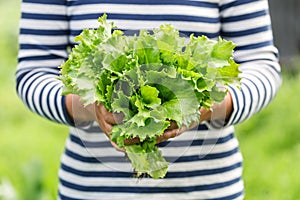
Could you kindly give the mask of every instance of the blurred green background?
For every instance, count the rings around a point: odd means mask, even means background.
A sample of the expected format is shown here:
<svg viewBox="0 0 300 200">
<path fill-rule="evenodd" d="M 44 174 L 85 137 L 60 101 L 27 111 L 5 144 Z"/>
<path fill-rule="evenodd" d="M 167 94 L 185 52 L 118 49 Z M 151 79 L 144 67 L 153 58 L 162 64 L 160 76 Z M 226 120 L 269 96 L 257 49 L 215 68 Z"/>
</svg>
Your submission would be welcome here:
<svg viewBox="0 0 300 200">
<path fill-rule="evenodd" d="M 55 200 L 57 190 L 57 172 L 59 165 L 59 161 L 67 134 L 67 127 L 53 123 L 41 118 L 27 110 L 16 95 L 14 77 L 15 69 L 17 62 L 17 46 L 19 11 L 19 1 L 0 0 L 0 92 L 1 96 L 0 101 L 0 200 Z M 244 174 L 247 200 L 300 200 L 300 102 L 300 77 L 297 72 L 300 67 L 300 59 L 294 59 L 287 66 L 283 66 L 283 77 L 284 81 L 281 89 L 274 101 L 264 110 L 247 121 L 237 126 L 236 134 L 239 138 L 241 150 L 244 157 Z"/>
</svg>

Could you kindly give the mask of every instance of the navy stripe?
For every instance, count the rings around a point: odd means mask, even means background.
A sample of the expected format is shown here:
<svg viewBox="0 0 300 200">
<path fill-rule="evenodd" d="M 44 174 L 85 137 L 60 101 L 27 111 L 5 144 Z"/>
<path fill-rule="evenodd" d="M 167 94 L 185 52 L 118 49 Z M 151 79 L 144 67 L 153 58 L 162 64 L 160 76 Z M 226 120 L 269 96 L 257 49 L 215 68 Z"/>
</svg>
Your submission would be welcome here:
<svg viewBox="0 0 300 200">
<path fill-rule="evenodd" d="M 20 88 L 19 87 L 21 80 L 23 80 L 24 77 L 29 73 L 31 73 L 31 75 L 24 83 L 22 87 L 21 86 L 20 91 L 24 91 L 24 87 L 26 82 L 27 82 L 30 77 L 36 75 L 34 74 L 40 73 L 40 71 L 38 72 L 32 73 L 32 71 L 30 71 L 37 68 L 33 68 L 33 69 L 20 69 L 15 73 L 17 74 L 21 71 L 25 71 L 21 73 L 20 74 L 17 78 L 16 83 L 17 81 L 16 88 Z M 57 75 L 56 73 L 52 72 L 50 70 L 48 71 L 44 71 L 44 73 L 48 74 L 52 74 Z M 54 69 L 56 69 L 55 67 Z"/>
<path fill-rule="evenodd" d="M 25 35 L 30 35 L 47 36 L 67 36 L 69 34 L 69 30 L 43 30 L 31 29 L 27 29 L 24 28 L 20 29 L 20 34 Z"/>
<path fill-rule="evenodd" d="M 53 115 L 52 118 L 48 115 L 46 114 L 45 109 L 44 110 L 42 104 L 43 106 L 43 97 L 45 89 L 47 86 L 44 86 L 41 91 L 39 98 L 39 104 L 41 108 L 42 114 L 41 112 L 42 116 L 43 116 L 50 120 L 53 118 Z M 47 108 L 49 108 L 49 105 L 47 105 Z M 53 88 L 52 86 L 51 90 Z"/>
<path fill-rule="evenodd" d="M 32 110 L 37 111 L 34 109 L 35 108 L 35 103 L 34 105 L 33 103 L 34 107 L 33 109 L 31 106 L 30 108 L 29 100 L 29 96 L 28 96 L 29 91 L 34 83 L 35 83 L 35 80 L 39 78 L 43 76 L 43 74 L 38 72 L 34 73 L 33 72 L 32 76 L 30 76 L 24 83 L 24 84 L 21 89 L 21 91 L 25 91 L 25 94 L 26 95 L 22 96 L 24 99 L 27 106 L 28 104 L 28 107 Z M 28 79 L 29 79 L 33 76 L 37 74 L 40 74 L 37 77 L 36 76 L 34 81 L 31 81 L 29 85 L 27 86 L 26 90 L 24 90 L 25 85 L 28 81 Z M 34 96 L 30 96 L 32 99 L 33 97 Z M 30 102 L 34 102 L 35 101 L 30 101 Z"/>
<path fill-rule="evenodd" d="M 21 93 L 22 89 L 19 89 L 20 83 L 22 79 L 23 81 L 23 79 L 26 75 L 26 73 L 21 73 L 20 75 L 16 77 L 16 88 L 15 86 L 18 95 L 21 97 Z M 16 74 L 18 73 L 17 71 Z M 26 83 L 25 81 L 24 84 Z"/>
<path fill-rule="evenodd" d="M 187 156 L 182 156 L 178 158 L 177 157 L 165 156 L 166 161 L 171 162 L 177 163 L 182 162 L 191 162 L 203 160 L 211 160 L 224 158 L 233 155 L 239 151 L 238 148 L 234 148 L 234 149 L 227 151 L 225 151 L 221 153 L 217 153 L 201 154 L 201 150 L 200 148 L 199 155 Z"/>
<path fill-rule="evenodd" d="M 244 191 L 242 189 L 242 191 L 235 194 L 219 198 L 207 199 L 210 200 L 230 200 L 235 199 L 239 197 L 244 195 Z M 63 195 L 59 192 L 59 196 L 61 199 L 62 200 L 85 200 L 83 199 L 78 199 L 67 197 Z"/>
<path fill-rule="evenodd" d="M 97 142 L 86 141 L 78 137 L 73 134 L 70 134 L 70 139 L 72 142 L 77 144 L 83 147 L 88 148 L 111 148 L 112 146 L 110 142 L 109 141 L 105 141 Z M 105 134 L 102 132 L 100 133 L 98 134 Z"/>
<path fill-rule="evenodd" d="M 82 1 L 76 0 L 78 1 L 71 1 L 69 2 L 69 6 L 74 6 L 92 4 L 119 4 L 138 5 L 180 5 L 195 6 L 207 8 L 219 8 L 219 7 L 218 3 L 214 3 L 197 1 L 192 1 L 183 0 L 185 1 L 179 0 L 163 0 L 165 1 L 157 0 L 151 0 L 153 1 L 145 0 L 136 1 L 128 0 L 101 0 L 101 2 L 100 2 L 97 0 Z"/>
<path fill-rule="evenodd" d="M 244 195 L 244 191 L 243 190 L 239 192 L 228 196 L 218 198 L 214 198 L 210 200 L 230 200 L 235 199 Z"/>
<path fill-rule="evenodd" d="M 239 100 L 238 95 L 235 89 L 231 86 L 228 86 L 232 89 L 231 90 L 234 94 L 233 102 L 234 101 L 236 100 L 238 102 L 235 102 L 236 108 L 233 109 L 237 111 L 237 112 L 233 113 L 235 114 L 231 116 L 232 118 L 232 123 L 234 124 L 236 120 L 235 120 L 237 117 L 238 113 L 240 110 Z"/>
<path fill-rule="evenodd" d="M 163 178 L 166 179 L 181 178 L 185 178 L 201 176 L 205 176 L 219 174 L 225 173 L 242 167 L 242 164 L 243 163 L 239 162 L 232 165 L 220 168 L 210 169 L 201 170 L 185 171 L 171 172 L 167 172 L 166 176 Z M 62 170 L 78 176 L 86 177 L 105 178 L 130 178 L 135 177 L 134 172 L 114 171 L 84 171 L 76 169 L 70 166 L 64 165 L 66 164 L 61 164 L 61 168 Z M 146 177 L 144 178 L 148 178 L 150 177 Z"/>
<path fill-rule="evenodd" d="M 254 100 L 253 102 L 253 96 L 251 91 L 248 85 L 246 84 L 244 84 L 245 88 L 247 88 L 247 89 L 249 93 L 250 98 L 250 102 L 249 107 L 246 113 L 248 114 L 246 116 L 245 119 L 248 119 L 250 115 L 252 112 L 251 111 L 253 108 L 253 104 Z"/>
<path fill-rule="evenodd" d="M 70 126 L 74 126 L 75 124 L 71 119 L 68 113 L 67 114 L 66 101 L 66 96 L 62 96 L 61 99 L 62 102 L 61 102 L 63 114 L 65 119 L 66 119 L 66 123 L 70 125 Z"/>
<path fill-rule="evenodd" d="M 188 186 L 182 187 L 184 186 L 178 187 L 161 187 L 157 186 L 153 187 L 139 187 L 137 186 L 133 187 L 111 186 L 83 186 L 71 183 L 60 178 L 60 183 L 66 187 L 76 190 L 80 191 L 89 192 L 104 192 L 115 193 L 113 192 L 122 193 L 175 193 L 183 193 L 201 191 L 208 190 L 212 190 L 227 187 L 241 181 L 240 177 L 232 180 L 220 183 L 211 184 L 203 185 Z"/>
<path fill-rule="evenodd" d="M 43 20 L 48 20 L 46 21 L 56 20 L 67 21 L 68 19 L 66 15 L 49 14 L 38 14 L 28 13 L 22 12 L 21 17 L 22 15 L 22 19 L 26 19 Z"/>
<path fill-rule="evenodd" d="M 220 32 L 211 33 L 209 32 L 205 32 L 189 31 L 182 31 L 181 29 L 180 34 L 183 37 L 188 37 L 192 34 L 196 37 L 204 35 L 208 37 L 209 38 L 216 38 L 220 36 Z M 122 30 L 125 34 L 126 35 L 138 35 L 140 31 L 141 30 L 130 30 L 120 29 L 118 30 Z M 74 37 L 80 35 L 80 33 L 83 31 L 81 30 L 72 30 L 70 34 Z"/>
<path fill-rule="evenodd" d="M 277 62 L 275 60 L 266 58 L 262 58 L 260 59 L 243 60 L 236 60 L 236 62 L 238 62 L 240 64 L 251 62 L 256 61 L 264 61 L 273 62 Z M 277 71 L 276 68 L 273 68 L 275 67 L 270 65 L 271 68 L 277 72 L 279 72 L 280 75 L 280 71 Z"/>
<path fill-rule="evenodd" d="M 33 94 L 37 94 L 36 90 L 37 90 L 38 87 L 39 89 L 39 84 L 42 83 L 44 83 L 42 82 L 48 79 L 43 76 L 45 75 L 43 74 L 42 73 L 39 77 L 35 78 L 35 81 L 31 82 L 35 84 L 35 87 L 33 88 L 31 87 L 33 86 L 29 87 L 28 88 L 26 95 L 27 96 L 28 96 L 29 88 L 33 89 L 33 90 Z M 43 110 L 42 113 L 39 113 L 38 108 L 37 110 L 37 106 L 41 106 L 41 104 L 33 104 L 33 110 L 37 112 L 37 113 L 41 115 L 43 114 Z M 34 96 L 31 96 L 31 98 L 34 98 Z M 43 77 L 45 78 L 39 79 L 42 77 Z M 39 94 L 40 96 L 41 98 L 41 93 Z M 34 102 L 34 100 L 30 101 L 33 102 Z M 39 82 L 36 81 L 39 80 Z M 42 111 L 42 108 L 41 109 Z"/>
<path fill-rule="evenodd" d="M 128 159 L 127 161 L 124 155 L 124 157 L 118 156 L 112 156 L 94 157 L 88 157 L 82 156 L 68 149 L 65 149 L 65 154 L 70 157 L 74 159 L 82 162 L 91 163 L 99 163 L 112 162 L 121 163 L 128 162 Z"/>
<path fill-rule="evenodd" d="M 271 41 L 266 41 L 264 42 L 252 44 L 242 46 L 238 46 L 237 45 L 236 50 L 251 50 L 260 48 L 273 45 L 273 42 Z"/>
<path fill-rule="evenodd" d="M 249 29 L 241 31 L 224 32 L 223 32 L 220 34 L 224 37 L 240 37 L 249 35 L 254 34 L 255 34 L 268 31 L 272 29 L 271 28 L 270 26 L 262 26 L 264 27 L 260 27 L 251 29 Z"/>
<path fill-rule="evenodd" d="M 256 78 L 261 84 L 263 87 L 263 94 L 264 92 L 263 100 L 261 104 L 258 104 L 261 106 L 257 109 L 261 110 L 264 105 L 266 104 L 266 98 L 267 100 L 266 96 L 267 96 L 266 90 L 267 92 L 266 86 L 262 80 L 257 75 L 253 73 L 248 73 L 250 74 Z M 267 80 L 269 81 L 267 77 L 265 75 L 266 80 Z M 260 75 L 263 75 L 261 72 Z"/>
<path fill-rule="evenodd" d="M 62 59 L 63 57 L 57 55 L 49 54 L 51 55 L 35 56 L 29 56 L 25 57 L 21 58 L 23 57 L 18 58 L 18 61 L 19 63 L 25 61 L 40 61 L 49 60 L 58 59 Z"/>
<path fill-rule="evenodd" d="M 263 91 L 264 97 L 263 95 L 263 100 L 261 104 L 257 104 L 261 106 L 257 109 L 259 110 L 263 108 L 262 107 L 266 104 L 266 92 L 264 91 L 267 91 L 266 87 L 262 80 L 258 77 L 257 76 L 256 74 L 248 72 L 248 74 L 252 75 L 253 76 L 260 82 L 264 89 Z M 241 113 L 239 117 L 237 117 L 237 114 L 234 118 L 234 121 L 238 122 L 241 121 L 242 117 Z M 258 95 L 260 96 L 260 92 Z M 261 73 L 260 73 L 261 75 L 263 74 Z"/>
<path fill-rule="evenodd" d="M 268 83 L 270 87 L 270 93 L 269 91 L 270 95 L 269 99 L 266 101 L 266 104 L 262 104 L 266 106 L 268 104 L 269 104 L 272 99 L 273 95 L 274 97 L 275 92 L 272 90 L 274 90 L 272 86 L 272 82 L 271 84 L 269 77 L 267 77 L 267 75 L 265 73 L 261 73 L 261 74 L 265 79 L 267 83 Z M 265 91 L 267 91 L 266 86 L 266 84 L 264 84 Z M 264 93 L 266 94 L 266 92 Z M 266 95 L 265 96 L 266 99 Z"/>
<path fill-rule="evenodd" d="M 29 94 L 29 89 L 33 87 L 32 86 L 34 83 L 35 85 L 33 92 L 34 93 L 36 93 L 36 89 L 39 87 L 39 83 L 40 83 L 47 79 L 48 78 L 45 78 L 41 80 L 37 83 L 36 80 L 45 75 L 46 74 L 52 74 L 56 76 L 58 75 L 52 72 L 43 73 L 39 72 L 36 72 L 32 74 L 31 75 L 28 79 L 37 74 L 42 73 L 39 76 L 35 77 L 35 81 L 33 81 L 30 84 L 27 88 L 26 93 L 25 91 L 24 99 L 26 103 L 31 109 L 32 110 L 37 112 L 38 111 L 36 106 L 39 105 L 41 106 L 42 105 L 41 103 L 36 105 L 37 104 L 33 104 L 33 108 L 31 108 L 29 103 L 29 99 L 28 92 Z M 48 119 L 52 119 L 50 117 L 46 115 L 44 110 L 41 107 L 42 113 L 39 113 L 39 114 L 48 118 Z M 42 93 L 44 89 L 45 88 L 43 88 L 40 94 L 39 98 L 40 102 L 42 97 Z M 24 83 L 21 90 L 24 91 L 25 84 Z M 59 122 L 58 121 L 54 119 L 54 116 L 52 120 Z M 50 108 L 50 106 L 48 105 L 49 107 L 47 108 Z M 32 96 L 29 97 L 33 98 Z M 31 102 L 33 102 L 32 100 Z M 50 110 L 52 109 L 48 109 Z"/>
<path fill-rule="evenodd" d="M 201 149 L 199 149 L 199 154 L 197 155 L 183 156 L 179 157 L 175 156 L 165 156 L 166 161 L 170 163 L 191 162 L 206 160 L 211 160 L 223 158 L 233 155 L 239 151 L 237 147 L 233 149 L 228 151 L 226 151 L 219 153 L 201 154 Z M 125 157 L 117 156 L 110 156 L 88 157 L 80 155 L 66 148 L 65 153 L 65 154 L 74 159 L 82 162 L 91 163 L 102 163 L 109 162 L 120 163 L 129 162 L 129 160 L 124 156 Z"/>
<path fill-rule="evenodd" d="M 195 146 L 210 145 L 217 144 L 221 144 L 225 143 L 234 138 L 234 134 L 232 133 L 227 136 L 218 138 L 213 138 L 200 140 L 200 139 L 193 140 L 173 141 L 166 141 L 159 144 L 157 145 L 161 148 L 166 147 L 180 147 Z M 73 134 L 70 134 L 70 140 L 74 143 L 86 148 L 111 148 L 112 146 L 110 142 L 108 141 L 95 142 L 87 141 L 78 137 Z M 104 134 L 103 132 L 99 132 L 99 134 Z"/>
<path fill-rule="evenodd" d="M 20 44 L 20 47 L 18 47 L 22 50 L 67 50 L 66 47 L 66 45 L 46 45 L 30 44 Z"/>
<path fill-rule="evenodd" d="M 57 84 L 52 87 L 51 88 L 48 93 L 47 96 L 47 107 L 49 111 L 52 118 L 50 119 L 57 122 L 59 121 L 54 117 L 54 115 L 50 105 L 50 99 L 51 101 L 50 95 L 54 88 L 56 88 Z"/>
<path fill-rule="evenodd" d="M 52 1 L 46 0 L 24 0 L 21 2 L 26 3 L 33 3 L 37 4 L 37 3 L 41 4 L 54 5 L 66 5 L 66 2 L 68 1 L 54 0 L 50 0 Z"/>
<path fill-rule="evenodd" d="M 59 190 L 58 196 L 59 194 L 60 200 L 85 200 L 87 199 L 83 199 L 73 198 L 62 195 L 60 191 Z"/>
<path fill-rule="evenodd" d="M 253 108 L 254 100 L 253 101 L 253 96 L 252 92 L 253 93 L 248 85 L 245 84 L 245 85 L 247 88 L 249 92 L 251 101 L 250 102 L 248 114 L 247 113 L 246 119 L 248 119 L 253 112 L 250 111 L 254 110 L 255 113 L 257 110 L 257 104 L 255 108 Z M 246 77 L 244 77 L 245 79 L 246 80 L 252 83 L 256 89 L 258 94 L 259 94 L 258 88 L 257 87 L 252 80 Z M 260 99 L 260 95 L 257 95 L 257 100 L 259 103 Z"/>
<path fill-rule="evenodd" d="M 166 141 L 159 144 L 159 147 L 166 147 L 164 146 L 171 147 L 178 147 L 195 146 L 210 145 L 217 144 L 221 144 L 225 143 L 234 138 L 233 132 L 227 136 L 218 138 L 202 139 L 191 140 L 177 141 Z M 189 132 L 185 133 L 188 134 L 188 133 Z M 201 134 L 200 132 L 199 134 Z"/>
<path fill-rule="evenodd" d="M 225 9 L 232 8 L 236 6 L 244 5 L 250 3 L 259 1 L 261 0 L 245 0 L 239 1 L 235 0 L 237 1 L 233 1 L 229 3 L 221 5 L 220 7 L 220 11 L 224 11 Z"/>
<path fill-rule="evenodd" d="M 81 126 L 77 127 L 77 128 L 86 132 L 87 133 L 98 133 L 103 132 L 100 128 L 100 127 L 96 125 L 96 126 L 94 125 L 92 126 L 90 126 L 86 128 L 87 127 L 79 127 Z M 191 130 L 209 130 L 207 126 L 205 124 L 201 124 L 199 125 L 193 129 Z"/>
<path fill-rule="evenodd" d="M 37 104 L 38 105 L 40 106 L 41 113 L 39 114 L 45 117 L 50 120 L 52 119 L 51 117 L 46 114 L 45 109 L 43 109 L 42 105 L 43 105 L 42 101 L 44 100 L 42 99 L 44 94 L 44 91 L 47 86 L 47 85 L 45 86 L 44 84 L 44 86 L 40 92 L 39 97 L 39 104 Z M 36 88 L 35 88 L 33 93 L 36 93 L 36 89 L 39 87 L 39 83 L 41 83 L 49 79 L 48 78 L 48 77 L 43 78 L 45 79 L 40 80 L 38 84 L 36 84 Z M 36 106 L 35 107 L 35 108 L 37 111 Z M 36 105 L 36 104 L 33 104 L 35 105 Z"/>
<path fill-rule="evenodd" d="M 242 121 L 245 119 L 241 120 L 244 112 L 245 110 L 246 105 L 245 102 L 246 104 L 246 99 L 244 90 L 241 90 L 242 97 L 243 99 L 242 98 L 243 102 L 242 105 L 244 105 L 240 108 L 242 108 L 240 112 L 240 116 L 238 121 Z M 242 83 L 243 87 L 244 86 L 246 85 Z M 241 101 L 241 100 L 242 99 L 238 100 Z"/>
<path fill-rule="evenodd" d="M 230 17 L 226 17 L 221 19 L 221 22 L 224 23 L 234 22 L 241 21 L 245 20 L 252 19 L 263 16 L 267 15 L 267 12 L 265 10 L 261 10 L 263 11 L 260 11 L 252 13 L 241 15 Z"/>
<path fill-rule="evenodd" d="M 55 103 L 55 110 L 58 116 L 58 119 L 56 120 L 60 120 L 61 123 L 64 122 L 64 116 L 62 116 L 61 109 L 58 108 L 59 105 L 62 105 L 60 101 L 60 103 L 56 102 Z M 59 94 L 60 90 L 57 90 L 55 94 L 53 99 L 56 101 L 57 100 L 62 98 L 62 96 L 63 95 Z"/>
<path fill-rule="evenodd" d="M 61 169 L 67 172 L 74 174 L 78 176 L 86 177 L 90 177 L 101 178 L 99 177 L 108 178 L 132 178 L 133 176 L 133 172 L 112 171 L 84 171 L 78 170 L 70 166 L 64 165 L 66 164 L 61 164 Z"/>
</svg>

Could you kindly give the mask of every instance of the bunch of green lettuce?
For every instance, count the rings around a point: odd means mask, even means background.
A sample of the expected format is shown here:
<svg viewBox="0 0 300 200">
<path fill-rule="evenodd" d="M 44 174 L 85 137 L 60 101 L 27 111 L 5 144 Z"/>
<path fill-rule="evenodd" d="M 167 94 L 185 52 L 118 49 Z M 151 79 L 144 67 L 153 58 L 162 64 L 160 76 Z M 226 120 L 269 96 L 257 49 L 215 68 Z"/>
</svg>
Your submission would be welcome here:
<svg viewBox="0 0 300 200">
<path fill-rule="evenodd" d="M 97 102 L 102 104 L 110 111 L 116 113 L 124 113 L 123 123 L 114 126 L 111 133 L 111 139 L 120 147 L 124 147 L 133 166 L 138 175 L 147 174 L 154 178 L 162 178 L 167 174 L 168 164 L 156 145 L 156 137 L 162 135 L 169 126 L 171 121 L 176 122 L 179 127 L 189 126 L 200 119 L 199 107 L 211 108 L 212 104 L 223 100 L 227 91 L 219 88 L 226 85 L 239 82 L 239 73 L 238 66 L 232 58 L 233 50 L 235 46 L 232 42 L 221 39 L 217 41 L 211 40 L 204 36 L 196 37 L 192 35 L 188 38 L 180 37 L 179 32 L 170 25 L 163 25 L 151 32 L 144 30 L 140 31 L 139 35 L 130 37 L 124 35 L 122 31 L 116 29 L 112 22 L 107 22 L 105 14 L 98 20 L 100 24 L 97 29 L 87 29 L 74 39 L 79 43 L 72 50 L 67 61 L 61 65 L 61 79 L 64 85 L 63 94 L 78 94 L 85 105 Z M 124 145 L 124 140 L 137 137 L 141 142 L 133 145 Z"/>
</svg>

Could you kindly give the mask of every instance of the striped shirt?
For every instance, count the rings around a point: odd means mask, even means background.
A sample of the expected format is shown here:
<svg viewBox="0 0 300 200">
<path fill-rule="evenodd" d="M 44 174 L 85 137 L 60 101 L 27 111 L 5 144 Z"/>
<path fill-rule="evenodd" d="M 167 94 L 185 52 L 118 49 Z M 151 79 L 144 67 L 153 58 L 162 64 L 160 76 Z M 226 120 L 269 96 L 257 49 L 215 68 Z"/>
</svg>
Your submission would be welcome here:
<svg viewBox="0 0 300 200">
<path fill-rule="evenodd" d="M 276 94 L 281 84 L 280 67 L 278 63 L 278 52 L 274 46 L 267 0 L 84 0 L 23 0 L 21 10 L 18 64 L 16 75 L 16 89 L 24 104 L 32 111 L 52 121 L 70 126 L 70 133 L 65 146 L 65 150 L 61 158 L 61 165 L 59 173 L 58 199 L 67 200 L 87 200 L 160 199 L 196 200 L 205 199 L 243 199 L 244 193 L 242 174 L 242 158 L 237 140 L 234 134 L 234 125 L 244 121 L 268 105 Z M 59 74 L 58 66 L 68 57 L 68 49 L 74 45 L 73 39 L 85 28 L 98 28 L 97 18 L 104 13 L 108 13 L 108 20 L 113 20 L 118 28 L 129 34 L 135 33 L 142 29 L 152 29 L 166 23 L 171 24 L 183 34 L 206 35 L 214 40 L 221 36 L 236 43 L 237 47 L 234 54 L 234 59 L 240 64 L 242 87 L 229 86 L 229 90 L 233 100 L 233 112 L 226 125 L 210 124 L 206 122 L 200 125 L 197 130 L 192 130 L 160 144 L 163 155 L 170 164 L 167 175 L 164 179 L 154 180 L 150 178 L 135 179 L 130 163 L 123 153 L 116 151 L 96 123 L 78 127 L 73 126 L 66 112 L 65 97 L 61 96 L 62 84 L 57 78 Z"/>
</svg>

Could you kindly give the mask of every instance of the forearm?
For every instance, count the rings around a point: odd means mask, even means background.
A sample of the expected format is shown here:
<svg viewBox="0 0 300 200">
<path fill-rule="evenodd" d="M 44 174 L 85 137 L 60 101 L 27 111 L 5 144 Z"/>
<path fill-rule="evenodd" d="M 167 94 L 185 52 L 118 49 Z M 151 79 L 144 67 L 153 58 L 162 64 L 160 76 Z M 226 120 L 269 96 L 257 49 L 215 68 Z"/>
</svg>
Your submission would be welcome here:
<svg viewBox="0 0 300 200">
<path fill-rule="evenodd" d="M 66 15 L 66 6 L 62 1 L 54 0 L 49 3 L 40 3 L 40 1 L 22 1 L 21 8 L 22 13 L 19 27 L 20 27 L 18 60 L 18 64 L 16 74 L 16 89 L 19 96 L 26 106 L 32 111 L 43 117 L 55 122 L 63 124 L 71 124 L 70 120 L 66 111 L 65 104 L 65 96 L 61 96 L 62 90 L 62 83 L 58 80 L 59 72 L 58 66 L 66 59 L 68 55 L 67 48 L 69 44 L 68 36 L 68 18 L 62 16 Z M 57 18 L 58 13 L 61 17 Z M 49 11 L 54 10 L 55 12 Z"/>
<path fill-rule="evenodd" d="M 70 95 L 66 95 L 65 102 L 66 100 L 66 109 L 69 116 L 72 121 L 76 124 L 80 124 L 96 120 L 95 108 L 94 104 L 92 104 L 85 106 L 83 104 L 80 100 L 80 98 L 78 95 L 68 94 Z"/>
<path fill-rule="evenodd" d="M 272 29 L 268 6 L 268 1 L 254 0 L 249 1 L 227 0 L 223 0 L 220 8 L 222 20 L 222 37 L 232 41 L 237 44 L 234 55 L 234 57 L 237 63 L 241 64 L 239 68 L 241 72 L 241 87 L 229 86 L 229 91 L 232 97 L 233 109 L 232 113 L 227 122 L 227 125 L 232 125 L 240 123 L 246 120 L 269 104 L 275 96 L 279 89 L 281 84 L 280 66 L 278 62 L 278 53 L 276 48 L 274 47 Z"/>
</svg>

